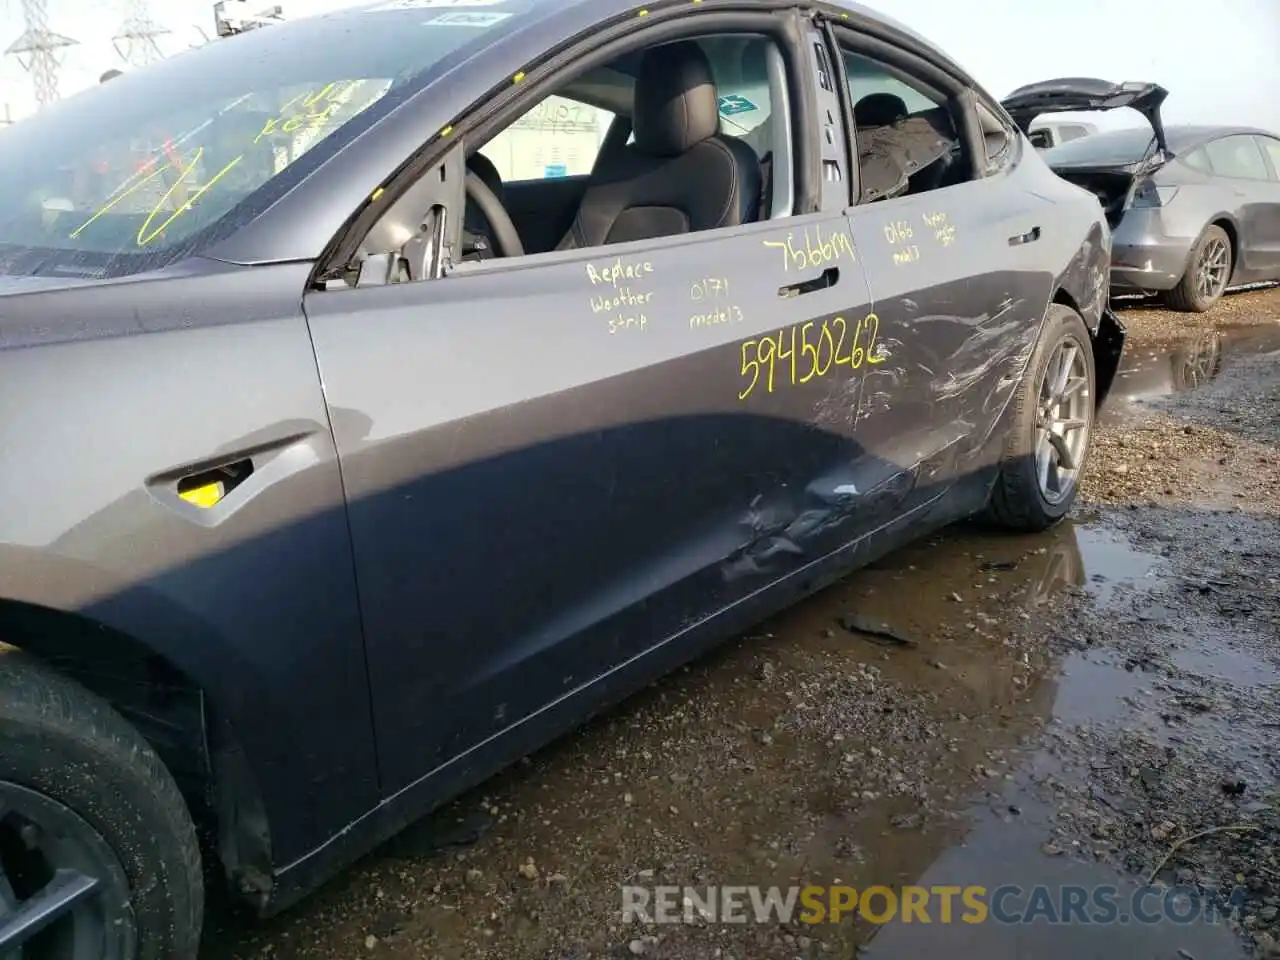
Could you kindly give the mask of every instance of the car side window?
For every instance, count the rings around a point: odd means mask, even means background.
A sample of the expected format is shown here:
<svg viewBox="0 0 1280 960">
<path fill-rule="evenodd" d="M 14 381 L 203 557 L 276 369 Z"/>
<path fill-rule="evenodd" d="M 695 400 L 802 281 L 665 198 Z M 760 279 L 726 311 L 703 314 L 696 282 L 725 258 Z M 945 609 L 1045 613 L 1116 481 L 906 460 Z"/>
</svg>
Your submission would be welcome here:
<svg viewBox="0 0 1280 960">
<path fill-rule="evenodd" d="M 1266 161 L 1258 145 L 1252 136 L 1244 135 L 1224 136 L 1205 145 L 1205 149 L 1215 174 L 1236 179 L 1263 180 L 1270 179 Z"/>
<path fill-rule="evenodd" d="M 484 153 L 497 169 L 504 182 L 538 180 L 587 175 L 591 173 L 606 135 L 615 117 L 612 112 L 561 95 L 552 95 L 535 106 L 486 144 Z"/>
<path fill-rule="evenodd" d="M 1280 139 L 1270 137 L 1260 136 L 1256 138 L 1256 140 L 1268 157 L 1271 164 L 1273 180 L 1280 180 Z"/>
<path fill-rule="evenodd" d="M 1207 153 L 1204 148 L 1197 148 L 1179 157 L 1182 163 L 1200 172 L 1208 174 L 1212 174 L 1214 170 Z"/>
<path fill-rule="evenodd" d="M 618 114 L 629 122 L 639 86 L 644 83 L 641 64 L 653 47 L 624 56 L 618 61 L 565 80 L 557 90 L 485 142 L 476 144 L 476 151 L 496 166 L 501 178 L 496 194 L 502 196 L 502 184 L 590 174 L 585 192 L 575 198 L 579 207 L 550 209 L 550 194 L 540 202 L 535 196 L 537 182 L 525 189 L 513 222 L 527 256 L 571 248 L 579 249 L 639 238 L 656 230 L 659 235 L 693 233 L 753 220 L 765 220 L 791 205 L 775 203 L 778 183 L 789 184 L 792 165 L 789 124 L 778 119 L 786 110 L 787 68 L 774 40 L 761 34 L 712 34 L 670 44 L 698 48 L 711 72 L 715 110 L 706 138 L 741 142 L 729 151 L 735 167 L 726 169 L 721 152 L 709 151 L 701 141 L 672 150 L 671 138 L 637 144 L 634 127 L 626 144 L 600 157 L 614 113 L 582 104 L 574 92 L 592 90 L 593 98 L 620 105 Z M 489 237 L 484 218 L 469 197 L 466 221 L 473 234 Z M 528 229 L 531 212 L 554 221 L 555 230 Z M 706 184 L 689 170 L 714 173 Z M 582 209 L 601 211 L 599 216 L 581 217 Z M 607 216 L 615 218 L 613 227 L 600 226 Z M 464 260 L 472 258 L 464 237 Z M 759 184 L 743 193 L 741 183 Z"/>
<path fill-rule="evenodd" d="M 853 109 L 862 203 L 916 194 L 949 187 L 972 179 L 972 165 L 964 154 L 959 114 L 942 95 L 931 93 L 897 71 L 860 54 L 844 50 L 843 55 Z"/>
</svg>

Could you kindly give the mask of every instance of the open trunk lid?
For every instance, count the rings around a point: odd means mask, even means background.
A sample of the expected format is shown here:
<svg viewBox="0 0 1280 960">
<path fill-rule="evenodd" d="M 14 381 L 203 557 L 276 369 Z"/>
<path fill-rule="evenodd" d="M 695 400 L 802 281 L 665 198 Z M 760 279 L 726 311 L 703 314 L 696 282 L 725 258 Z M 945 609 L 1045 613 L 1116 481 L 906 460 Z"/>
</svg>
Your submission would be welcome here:
<svg viewBox="0 0 1280 960">
<path fill-rule="evenodd" d="M 1025 135 L 1036 118 L 1048 113 L 1105 111 L 1125 107 L 1131 108 L 1142 114 L 1152 126 L 1159 152 L 1164 155 L 1168 149 L 1160 111 L 1169 91 L 1157 84 L 1148 82 L 1128 82 L 1119 84 L 1095 78 L 1060 78 L 1026 85 L 1015 90 L 1001 103 Z"/>
</svg>

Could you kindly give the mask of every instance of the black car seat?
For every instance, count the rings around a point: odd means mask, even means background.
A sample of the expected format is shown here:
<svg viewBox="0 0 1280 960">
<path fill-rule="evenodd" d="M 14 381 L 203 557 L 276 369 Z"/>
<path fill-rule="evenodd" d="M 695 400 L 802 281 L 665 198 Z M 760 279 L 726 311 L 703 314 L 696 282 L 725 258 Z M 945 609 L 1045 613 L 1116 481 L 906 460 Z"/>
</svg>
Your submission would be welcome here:
<svg viewBox="0 0 1280 960">
<path fill-rule="evenodd" d="M 859 129 L 890 125 L 905 119 L 909 114 L 906 104 L 900 97 L 886 92 L 880 92 L 867 95 L 858 100 L 854 107 L 854 116 L 855 126 Z"/>
<path fill-rule="evenodd" d="M 761 191 L 761 173 L 758 157 L 748 144 L 720 134 L 717 91 L 709 63 L 699 45 L 688 40 L 647 49 L 637 72 L 632 121 L 635 142 L 596 166 L 571 227 L 556 249 L 564 250 L 686 233 L 746 223 L 756 219 Z"/>
<path fill-rule="evenodd" d="M 486 215 L 469 196 L 466 200 L 464 216 L 462 260 L 489 259 L 496 255 L 493 246 L 493 232 Z M 475 173 L 494 194 L 500 203 L 504 203 L 504 184 L 496 166 L 487 156 L 477 152 L 467 159 L 467 169 Z"/>
</svg>

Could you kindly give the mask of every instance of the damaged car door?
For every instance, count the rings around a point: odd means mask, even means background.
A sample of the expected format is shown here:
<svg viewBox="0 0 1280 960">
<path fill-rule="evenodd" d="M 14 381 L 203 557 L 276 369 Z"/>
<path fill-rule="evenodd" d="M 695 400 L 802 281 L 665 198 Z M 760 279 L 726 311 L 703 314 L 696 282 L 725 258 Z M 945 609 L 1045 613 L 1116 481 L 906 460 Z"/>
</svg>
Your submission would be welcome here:
<svg viewBox="0 0 1280 960">
<path fill-rule="evenodd" d="M 793 138 L 791 91 L 804 90 L 770 40 L 772 103 L 752 104 L 773 114 L 773 202 L 767 212 L 727 226 L 686 233 L 655 212 L 754 209 L 761 190 L 756 153 L 719 132 L 717 101 L 698 40 L 651 48 L 614 66 L 636 71 L 634 113 L 647 116 L 620 170 L 596 170 L 586 188 L 578 232 L 554 251 L 524 253 L 513 224 L 496 230 L 500 256 L 461 265 L 439 260 L 402 278 L 363 280 L 381 261 L 369 255 L 353 288 L 344 282 L 310 293 L 305 301 L 342 465 L 359 583 L 383 785 L 391 792 L 427 777 L 445 784 L 493 762 L 483 750 L 510 756 L 529 748 L 613 690 L 630 689 L 634 675 L 686 657 L 693 631 L 854 535 L 833 470 L 856 459 L 851 447 L 861 369 L 851 361 L 857 316 L 868 307 L 867 288 L 838 198 L 816 210 L 796 209 L 815 184 L 796 180 L 814 162 L 802 152 L 820 136 Z M 403 223 L 458 224 L 465 157 L 487 145 L 464 136 L 415 184 L 432 193 Z M 671 152 L 717 137 L 705 177 L 660 181 Z M 650 171 L 631 191 L 633 203 L 597 205 L 599 177 L 613 198 L 630 170 Z M 738 163 L 729 205 L 712 196 L 725 154 Z M 692 125 L 663 126 L 671 97 L 683 98 Z M 615 242 L 590 234 L 613 216 Z M 663 207 L 645 199 L 649 183 L 661 188 Z M 823 430 L 814 421 L 825 413 L 836 426 Z M 510 221 L 497 203 L 489 221 Z M 455 243 L 440 226 L 440 250 Z M 573 94 L 571 75 L 554 92 Z M 829 160 L 843 154 L 833 134 Z"/>
<path fill-rule="evenodd" d="M 861 192 L 849 218 L 871 287 L 879 353 L 868 361 L 858 435 L 881 468 L 876 506 L 885 520 L 908 520 L 912 510 L 931 504 L 961 477 L 978 471 L 1001 414 L 1015 390 L 1040 327 L 1053 280 L 1039 255 L 1041 238 L 1050 228 L 1047 203 L 1028 192 L 1008 188 L 1007 179 L 1016 176 L 1016 162 L 992 163 L 990 157 L 1016 153 L 1016 134 L 988 110 L 987 124 L 995 133 L 980 131 L 971 91 L 906 51 L 864 53 L 864 40 L 851 30 L 836 29 L 853 110 Z"/>
</svg>

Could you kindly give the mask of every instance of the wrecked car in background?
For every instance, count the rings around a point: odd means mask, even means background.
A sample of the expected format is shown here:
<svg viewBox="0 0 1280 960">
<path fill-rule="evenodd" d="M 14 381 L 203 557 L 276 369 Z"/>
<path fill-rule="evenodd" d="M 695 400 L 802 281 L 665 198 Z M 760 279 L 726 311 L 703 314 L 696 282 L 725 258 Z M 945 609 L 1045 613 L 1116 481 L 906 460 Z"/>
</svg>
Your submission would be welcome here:
<svg viewBox="0 0 1280 960">
<path fill-rule="evenodd" d="M 1106 304 L 1110 232 L 1096 197 L 1053 175 L 990 94 L 923 39 L 857 5 L 652 3 L 502 1 L 448 10 L 429 0 L 392 0 L 233 37 L 85 90 L 0 135 L 0 641 L 0 954 L 43 960 L 191 958 L 200 935 L 203 863 L 256 911 L 278 911 L 431 808 L 708 647 L 908 540 L 975 513 L 1016 532 L 1046 528 L 1069 512 L 1087 461 L 1094 415 L 1114 376 L 1125 334 Z M 495 139 L 553 94 L 613 115 L 588 173 L 503 182 Z M 83 177 L 47 166 L 49 156 L 86 164 Z"/>
<path fill-rule="evenodd" d="M 1148 119 L 1149 127 L 1105 131 L 1050 148 L 1042 156 L 1060 176 L 1095 192 L 1106 210 L 1113 233 L 1112 283 L 1117 292 L 1159 293 L 1170 308 L 1201 313 L 1211 308 L 1230 285 L 1280 280 L 1280 138 L 1268 131 L 1244 127 L 1164 126 L 1160 111 L 1168 92 L 1153 83 L 1113 84 L 1102 79 L 1071 78 L 1028 85 L 1014 92 L 1002 102 L 1024 130 L 1031 130 L 1037 118 L 1048 113 L 1132 108 Z"/>
</svg>

